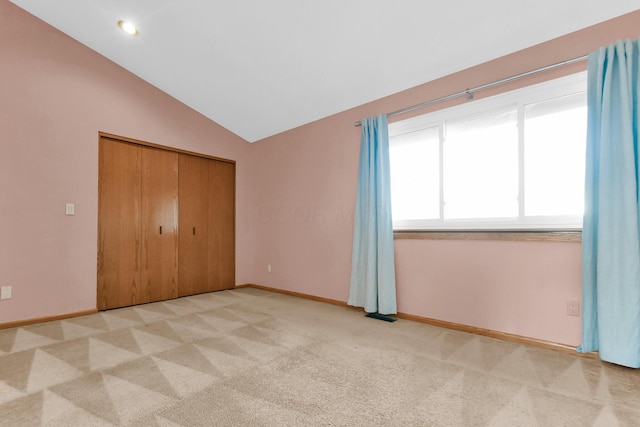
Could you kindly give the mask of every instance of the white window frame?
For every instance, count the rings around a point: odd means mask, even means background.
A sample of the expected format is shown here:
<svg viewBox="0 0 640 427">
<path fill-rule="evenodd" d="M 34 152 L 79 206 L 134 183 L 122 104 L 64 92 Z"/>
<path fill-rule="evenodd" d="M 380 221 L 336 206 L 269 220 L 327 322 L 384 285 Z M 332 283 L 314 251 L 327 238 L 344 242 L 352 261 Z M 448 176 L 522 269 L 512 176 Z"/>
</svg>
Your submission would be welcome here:
<svg viewBox="0 0 640 427">
<path fill-rule="evenodd" d="M 585 71 L 496 95 L 412 118 L 389 123 L 389 138 L 438 126 L 440 135 L 440 219 L 393 220 L 394 230 L 402 231 L 411 230 L 497 230 L 552 231 L 563 230 L 578 231 L 582 229 L 582 215 L 576 216 L 540 217 L 524 216 L 524 127 L 519 124 L 524 123 L 525 105 L 579 93 L 586 93 L 587 83 L 587 73 Z M 444 123 L 448 120 L 469 119 L 506 109 L 517 106 L 518 122 L 519 178 L 519 216 L 514 218 L 464 219 L 458 220 L 444 219 L 443 186 L 443 165 Z"/>
</svg>

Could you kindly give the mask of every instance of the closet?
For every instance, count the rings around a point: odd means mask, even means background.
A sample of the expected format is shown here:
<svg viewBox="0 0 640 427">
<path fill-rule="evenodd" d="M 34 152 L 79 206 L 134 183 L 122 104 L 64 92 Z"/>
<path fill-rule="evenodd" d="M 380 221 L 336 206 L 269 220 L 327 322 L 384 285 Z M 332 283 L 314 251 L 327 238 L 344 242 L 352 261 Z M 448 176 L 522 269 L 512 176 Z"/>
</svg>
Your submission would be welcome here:
<svg viewBox="0 0 640 427">
<path fill-rule="evenodd" d="M 106 134 L 100 134 L 99 154 L 97 307 L 101 310 L 170 299 L 200 293 L 232 288 L 235 282 L 235 164 L 231 161 L 196 155 Z"/>
</svg>

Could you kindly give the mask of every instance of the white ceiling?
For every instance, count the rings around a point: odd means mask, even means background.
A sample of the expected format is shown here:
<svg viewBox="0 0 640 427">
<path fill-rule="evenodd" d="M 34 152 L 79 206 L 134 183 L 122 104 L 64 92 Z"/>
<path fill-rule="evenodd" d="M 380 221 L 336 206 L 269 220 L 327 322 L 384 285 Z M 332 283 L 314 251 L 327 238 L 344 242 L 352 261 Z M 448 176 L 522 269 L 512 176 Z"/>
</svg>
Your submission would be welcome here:
<svg viewBox="0 0 640 427">
<path fill-rule="evenodd" d="M 502 0 L 269 0 L 10 0 L 24 9 L 98 52 L 250 142 L 258 140 L 472 66 L 606 20 L 640 8 L 639 0 L 548 0 L 526 1 Z M 116 25 L 119 19 L 130 19 L 138 25 L 140 36 L 126 36 Z"/>
</svg>

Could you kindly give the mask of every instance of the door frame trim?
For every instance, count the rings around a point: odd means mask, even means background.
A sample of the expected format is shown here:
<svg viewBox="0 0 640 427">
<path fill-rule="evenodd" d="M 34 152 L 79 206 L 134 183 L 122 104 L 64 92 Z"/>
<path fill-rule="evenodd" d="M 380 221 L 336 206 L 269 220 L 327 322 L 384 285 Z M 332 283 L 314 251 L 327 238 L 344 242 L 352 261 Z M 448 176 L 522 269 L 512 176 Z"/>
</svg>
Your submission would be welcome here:
<svg viewBox="0 0 640 427">
<path fill-rule="evenodd" d="M 215 156 L 208 155 L 187 150 L 162 145 L 140 140 L 99 131 L 98 134 L 99 138 L 104 138 L 119 142 L 129 143 L 131 144 L 160 149 L 172 152 L 192 155 L 197 157 L 206 158 L 233 164 L 236 164 L 236 161 Z"/>
</svg>

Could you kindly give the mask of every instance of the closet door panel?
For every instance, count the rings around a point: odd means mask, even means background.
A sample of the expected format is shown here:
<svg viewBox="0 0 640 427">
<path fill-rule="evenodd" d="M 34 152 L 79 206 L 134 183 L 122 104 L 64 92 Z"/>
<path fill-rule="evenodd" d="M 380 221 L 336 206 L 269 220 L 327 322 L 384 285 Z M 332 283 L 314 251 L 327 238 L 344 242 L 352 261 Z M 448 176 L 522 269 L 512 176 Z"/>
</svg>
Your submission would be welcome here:
<svg viewBox="0 0 640 427">
<path fill-rule="evenodd" d="M 210 160 L 209 165 L 209 269 L 210 291 L 234 288 L 235 284 L 235 164 L 214 160 Z"/>
<path fill-rule="evenodd" d="M 178 297 L 178 154 L 173 152 L 150 148 L 142 148 L 142 255 L 141 274 L 143 302 L 160 301 Z"/>
<path fill-rule="evenodd" d="M 192 295 L 209 291 L 209 287 L 207 273 L 208 261 L 208 160 L 203 158 L 179 153 L 179 291 L 180 296 Z"/>
<path fill-rule="evenodd" d="M 99 142 L 99 207 L 98 233 L 97 304 L 100 310 L 137 304 L 141 302 L 140 276 L 141 246 L 141 148 L 132 145 L 118 142 L 102 137 Z"/>
</svg>

